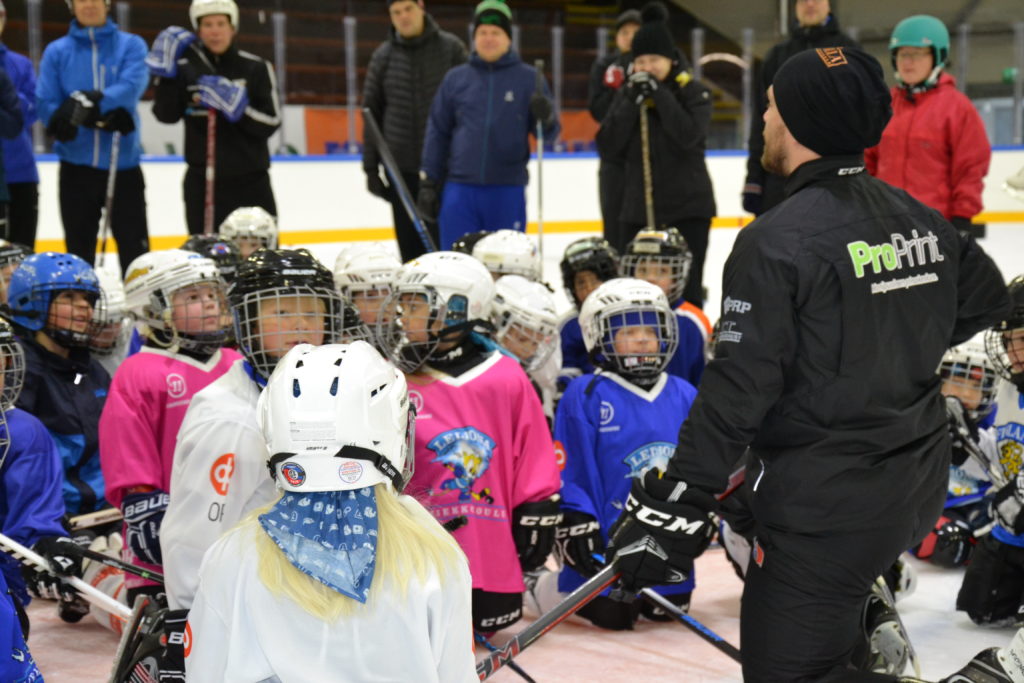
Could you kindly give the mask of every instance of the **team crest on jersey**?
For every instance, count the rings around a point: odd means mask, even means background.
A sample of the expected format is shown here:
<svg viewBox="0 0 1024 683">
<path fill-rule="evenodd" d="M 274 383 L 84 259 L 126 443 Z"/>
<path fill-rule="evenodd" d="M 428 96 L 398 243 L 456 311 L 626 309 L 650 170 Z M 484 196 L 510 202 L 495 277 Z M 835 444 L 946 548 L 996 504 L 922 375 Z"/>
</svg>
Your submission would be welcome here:
<svg viewBox="0 0 1024 683">
<path fill-rule="evenodd" d="M 652 467 L 661 470 L 665 469 L 669 460 L 675 451 L 676 445 L 668 442 L 660 441 L 646 444 L 632 452 L 623 459 L 623 463 L 629 467 L 626 477 L 640 478 Z"/>
<path fill-rule="evenodd" d="M 439 434 L 427 443 L 427 448 L 437 453 L 432 462 L 437 462 L 452 472 L 452 478 L 442 482 L 440 488 L 444 491 L 458 490 L 459 501 L 482 500 L 493 503 L 489 489 L 473 490 L 476 481 L 487 471 L 496 445 L 494 440 L 482 432 L 471 426 L 446 431 Z"/>
<path fill-rule="evenodd" d="M 1024 464 L 1024 424 L 1013 422 L 996 427 L 996 436 L 998 445 L 1000 464 L 1008 476 L 1012 476 L 1021 471 Z"/>
</svg>

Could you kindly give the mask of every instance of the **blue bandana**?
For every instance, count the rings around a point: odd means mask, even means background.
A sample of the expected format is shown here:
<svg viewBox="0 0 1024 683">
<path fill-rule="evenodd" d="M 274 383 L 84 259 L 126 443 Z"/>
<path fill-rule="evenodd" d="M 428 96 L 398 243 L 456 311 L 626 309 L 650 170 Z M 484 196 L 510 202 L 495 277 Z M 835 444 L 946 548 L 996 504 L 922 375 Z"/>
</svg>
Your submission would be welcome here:
<svg viewBox="0 0 1024 683">
<path fill-rule="evenodd" d="M 281 499 L 266 513 L 258 517 L 261 525 L 295 567 L 339 593 L 365 603 L 373 577 L 375 566 L 378 523 L 375 493 L 371 486 L 357 490 L 301 493 L 286 491 Z"/>
</svg>

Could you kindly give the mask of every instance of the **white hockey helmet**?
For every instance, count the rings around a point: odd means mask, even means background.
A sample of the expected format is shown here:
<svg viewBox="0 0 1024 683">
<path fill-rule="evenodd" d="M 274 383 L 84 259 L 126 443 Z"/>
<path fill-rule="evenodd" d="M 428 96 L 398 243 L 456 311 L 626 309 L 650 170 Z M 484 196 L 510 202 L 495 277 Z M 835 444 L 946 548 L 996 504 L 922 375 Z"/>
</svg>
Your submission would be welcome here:
<svg viewBox="0 0 1024 683">
<path fill-rule="evenodd" d="M 228 338 L 230 321 L 225 293 L 225 284 L 214 261 L 197 253 L 180 249 L 147 252 L 138 257 L 129 265 L 124 284 L 127 307 L 136 319 L 152 330 L 162 333 L 161 341 L 169 346 L 199 352 L 209 352 L 223 345 Z M 180 289 L 198 285 L 211 285 L 220 298 L 220 323 L 216 328 L 197 332 L 186 332 L 178 329 L 173 321 L 172 295 Z"/>
<path fill-rule="evenodd" d="M 337 256 L 334 267 L 334 279 L 341 293 L 351 299 L 354 292 L 375 289 L 389 291 L 402 265 L 398 259 L 392 252 L 380 245 L 374 244 L 356 244 L 343 248 Z"/>
<path fill-rule="evenodd" d="M 640 230 L 628 244 L 621 260 L 621 272 L 624 277 L 633 277 L 650 281 L 658 281 L 665 291 L 670 304 L 674 304 L 681 299 L 689 277 L 693 256 L 685 240 L 676 227 L 670 227 L 657 230 L 646 229 Z"/>
<path fill-rule="evenodd" d="M 385 345 L 393 361 L 405 372 L 414 372 L 434 353 L 443 338 L 446 342 L 457 341 L 481 324 L 488 326 L 491 306 L 495 291 L 494 279 L 480 261 L 466 254 L 448 251 L 439 251 L 425 254 L 404 264 L 398 275 L 391 294 L 384 303 L 384 314 L 378 322 L 378 337 Z M 428 313 L 419 319 L 412 318 L 405 303 L 410 295 L 419 295 L 427 305 Z M 413 328 L 424 330 L 418 339 L 412 336 Z"/>
<path fill-rule="evenodd" d="M 306 344 L 293 347 L 277 365 L 259 399 L 256 415 L 270 454 L 268 465 L 278 487 L 287 491 L 315 492 L 359 489 L 384 482 L 400 492 L 411 476 L 413 432 L 416 411 L 410 410 L 405 377 L 366 342 L 356 341 L 349 344 L 330 344 L 318 347 Z"/>
<path fill-rule="evenodd" d="M 657 376 L 668 364 L 678 347 L 678 322 L 661 288 L 646 281 L 633 278 L 615 278 L 604 283 L 591 293 L 583 303 L 579 318 L 584 343 L 595 365 L 615 372 L 629 379 Z M 644 328 L 654 331 L 654 338 L 649 337 L 639 342 L 639 346 L 633 350 L 616 350 L 627 342 L 624 338 L 615 344 L 622 328 Z"/>
<path fill-rule="evenodd" d="M 495 277 L 507 274 L 516 274 L 535 281 L 541 279 L 542 265 L 537 243 L 522 231 L 504 229 L 487 234 L 474 244 L 472 252 L 473 257 L 481 261 Z"/>
<path fill-rule="evenodd" d="M 557 329 L 557 317 L 553 295 L 546 286 L 519 275 L 505 275 L 495 282 L 496 291 L 491 316 L 495 329 L 495 340 L 519 358 L 526 370 L 531 373 L 542 365 L 554 351 L 558 342 Z"/>
<path fill-rule="evenodd" d="M 219 227 L 218 231 L 221 237 L 232 242 L 241 249 L 243 241 L 253 241 L 258 243 L 261 248 L 276 249 L 278 244 L 278 228 L 275 218 L 261 207 L 256 206 L 238 208 L 231 212 Z"/>
<path fill-rule="evenodd" d="M 937 372 L 943 381 L 942 391 L 944 395 L 957 397 L 964 406 L 964 410 L 971 419 L 976 421 L 986 416 L 993 409 L 997 387 L 997 370 L 986 352 L 984 341 L 976 338 L 945 351 Z"/>
<path fill-rule="evenodd" d="M 132 319 L 127 304 L 124 285 L 118 273 L 102 269 L 95 269 L 102 294 L 94 309 L 93 318 L 95 328 L 90 340 L 89 348 L 93 355 L 105 357 L 111 355 L 126 343 L 132 328 Z"/>
<path fill-rule="evenodd" d="M 227 15 L 232 26 L 237 31 L 239 28 L 239 10 L 237 4 L 232 0 L 192 0 L 189 10 L 189 16 L 194 30 L 198 30 L 199 22 L 200 18 L 211 15 Z"/>
</svg>

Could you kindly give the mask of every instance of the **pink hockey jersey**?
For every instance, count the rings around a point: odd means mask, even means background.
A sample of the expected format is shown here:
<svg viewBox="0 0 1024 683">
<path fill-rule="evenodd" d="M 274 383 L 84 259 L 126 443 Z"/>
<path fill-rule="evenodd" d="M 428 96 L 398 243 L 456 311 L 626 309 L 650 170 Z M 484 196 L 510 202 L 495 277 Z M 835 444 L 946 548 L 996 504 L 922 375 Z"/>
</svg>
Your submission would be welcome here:
<svg viewBox="0 0 1024 683">
<path fill-rule="evenodd" d="M 101 467 L 104 474 L 106 497 L 113 505 L 119 507 L 128 489 L 138 486 L 148 486 L 169 492 L 173 456 L 178 432 L 192 396 L 226 372 L 240 355 L 232 349 L 221 349 L 205 362 L 161 349 L 143 347 L 139 352 L 125 359 L 114 375 L 99 423 L 99 443 Z"/>
<path fill-rule="evenodd" d="M 477 366 L 456 378 L 430 369 L 423 373 L 408 376 L 409 398 L 417 410 L 415 442 L 415 473 L 405 492 L 417 498 L 440 522 L 465 515 L 469 523 L 453 533 L 469 560 L 473 587 L 492 592 L 516 593 L 525 589 L 512 533 L 512 511 L 522 503 L 541 501 L 559 492 L 560 478 L 552 439 L 539 398 L 518 362 L 495 351 Z"/>
</svg>

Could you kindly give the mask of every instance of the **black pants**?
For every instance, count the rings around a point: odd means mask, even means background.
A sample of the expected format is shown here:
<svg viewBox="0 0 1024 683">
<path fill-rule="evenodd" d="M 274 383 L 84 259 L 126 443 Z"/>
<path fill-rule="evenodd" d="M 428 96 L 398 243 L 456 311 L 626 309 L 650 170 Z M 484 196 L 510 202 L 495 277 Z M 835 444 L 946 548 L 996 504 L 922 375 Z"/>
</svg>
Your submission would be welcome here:
<svg viewBox="0 0 1024 683">
<path fill-rule="evenodd" d="M 392 204 L 393 222 L 402 262 L 406 262 L 426 253 L 426 248 L 413 223 L 403 205 L 396 190 L 391 186 L 388 191 L 388 201 Z M 410 192 L 410 199 L 415 203 L 419 188 L 419 176 L 414 173 L 401 173 L 404 181 Z M 435 244 L 440 244 L 440 237 L 437 222 L 425 222 Z"/>
<path fill-rule="evenodd" d="M 92 264 L 95 260 L 101 213 L 104 206 L 109 173 L 105 170 L 61 162 L 59 174 L 59 200 L 67 250 Z M 122 275 L 135 258 L 149 251 L 148 231 L 144 190 L 145 185 L 141 167 L 117 171 L 111 221 L 111 232 L 117 243 Z"/>
<path fill-rule="evenodd" d="M 38 184 L 30 182 L 22 183 L 8 183 L 10 198 L 7 228 L 4 237 L 9 241 L 26 245 L 34 248 L 38 221 Z"/>
<path fill-rule="evenodd" d="M 631 229 L 623 224 L 619 218 L 622 209 L 623 189 L 625 182 L 625 170 L 623 165 L 601 159 L 598 172 L 599 180 L 599 195 L 603 224 L 603 236 L 621 255 L 638 228 Z"/>
<path fill-rule="evenodd" d="M 676 227 L 685 239 L 693 257 L 688 280 L 683 292 L 683 298 L 699 308 L 703 307 L 704 298 L 703 293 L 703 271 L 709 239 L 709 233 L 711 222 L 710 218 L 684 218 L 662 222 L 660 226 L 671 227 Z M 621 226 L 630 234 L 630 239 L 635 235 L 637 231 L 646 226 L 626 223 Z"/>
<path fill-rule="evenodd" d="M 276 218 L 277 209 L 268 171 L 262 170 L 226 178 L 216 178 L 214 186 L 214 212 L 213 231 L 217 232 L 220 225 L 232 211 L 240 207 L 259 206 Z M 205 167 L 197 167 L 189 166 L 184 177 L 183 188 L 187 226 L 189 234 L 202 234 L 204 229 L 205 202 L 206 192 Z"/>
<path fill-rule="evenodd" d="M 957 597 L 956 606 L 957 610 L 966 612 L 973 622 L 978 624 L 1007 626 L 1016 623 L 1024 614 L 1024 548 L 1003 543 L 989 534 L 982 538 L 974 550 Z"/>
</svg>

